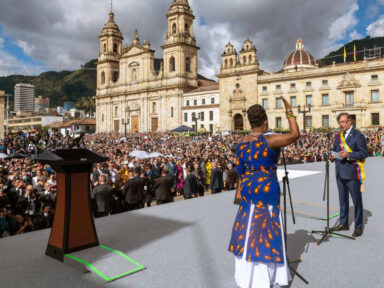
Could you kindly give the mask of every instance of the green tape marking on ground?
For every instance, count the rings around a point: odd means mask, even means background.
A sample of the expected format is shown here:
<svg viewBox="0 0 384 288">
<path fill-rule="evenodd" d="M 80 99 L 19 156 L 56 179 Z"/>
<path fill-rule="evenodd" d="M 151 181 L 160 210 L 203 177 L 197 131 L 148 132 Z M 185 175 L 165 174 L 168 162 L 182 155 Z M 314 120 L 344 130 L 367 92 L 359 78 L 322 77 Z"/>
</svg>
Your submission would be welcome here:
<svg viewBox="0 0 384 288">
<path fill-rule="evenodd" d="M 137 262 L 132 259 L 122 252 L 105 246 L 103 245 L 99 245 L 99 247 L 112 252 L 121 256 L 138 267 L 127 272 L 122 273 L 114 276 L 108 277 L 104 275 L 101 271 L 88 262 L 82 259 L 76 257 L 70 254 L 66 254 L 65 256 L 76 261 L 81 263 L 87 266 L 88 267 L 107 282 L 110 282 L 119 278 L 132 274 L 141 270 L 145 269 L 145 266 L 144 266 Z"/>
<path fill-rule="evenodd" d="M 332 215 L 330 215 L 328 219 L 331 219 L 336 217 L 340 215 L 340 213 L 338 212 Z M 327 220 L 327 218 L 322 218 L 319 220 Z"/>
</svg>

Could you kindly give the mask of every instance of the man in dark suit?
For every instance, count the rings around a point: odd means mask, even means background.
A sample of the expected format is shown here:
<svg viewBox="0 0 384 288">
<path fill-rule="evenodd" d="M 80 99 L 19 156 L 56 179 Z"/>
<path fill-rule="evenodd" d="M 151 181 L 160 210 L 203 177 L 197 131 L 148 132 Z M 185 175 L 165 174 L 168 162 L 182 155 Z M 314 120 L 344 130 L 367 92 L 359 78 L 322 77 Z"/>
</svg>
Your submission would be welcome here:
<svg viewBox="0 0 384 288">
<path fill-rule="evenodd" d="M 123 190 L 124 200 L 125 198 L 126 210 L 129 211 L 139 209 L 140 207 L 141 198 L 139 194 L 140 190 L 140 180 L 138 176 L 133 174 L 133 172 L 129 172 L 128 175 L 128 179 L 124 185 Z"/>
<path fill-rule="evenodd" d="M 234 168 L 232 163 L 228 163 L 228 167 L 229 171 L 228 172 L 227 181 L 228 189 L 231 190 L 236 189 L 237 185 L 238 177 L 237 169 L 235 167 Z"/>
<path fill-rule="evenodd" d="M 92 191 L 92 199 L 96 199 L 97 209 L 95 212 L 95 217 L 100 217 L 109 215 L 111 211 L 112 207 L 112 194 L 113 190 L 112 187 L 106 184 L 106 177 L 105 175 L 101 175 L 100 177 L 99 175 L 99 183 Z"/>
<path fill-rule="evenodd" d="M 167 166 L 164 166 L 162 170 L 162 175 L 157 181 L 154 185 L 153 188 L 155 192 L 155 196 L 157 201 L 157 205 L 159 205 L 171 202 L 172 196 L 171 192 L 174 182 L 173 176 L 169 175 L 169 171 Z"/>
<path fill-rule="evenodd" d="M 219 193 L 221 192 L 224 185 L 223 184 L 223 180 L 221 166 L 220 168 L 219 163 L 216 159 L 216 161 L 212 162 L 212 173 L 211 173 L 209 189 L 210 189 L 212 194 Z"/>
<path fill-rule="evenodd" d="M 339 125 L 342 134 L 336 135 L 332 150 L 338 153 L 341 159 L 336 159 L 334 155 L 329 156 L 332 161 L 336 161 L 336 172 L 337 184 L 339 192 L 340 212 L 340 224 L 333 229 L 334 231 L 349 230 L 348 216 L 349 214 L 349 194 L 350 192 L 355 209 L 355 229 L 353 235 L 356 236 L 361 236 L 363 232 L 363 208 L 361 190 L 361 186 L 362 182 L 357 169 L 355 161 L 363 160 L 368 156 L 366 140 L 363 134 L 353 128 L 352 119 L 347 113 L 341 113 L 337 118 Z M 345 143 L 353 152 L 348 152 L 342 141 L 343 137 L 345 139 Z"/>
<path fill-rule="evenodd" d="M 185 199 L 189 199 L 196 196 L 198 192 L 198 188 L 197 179 L 195 175 L 191 173 L 191 168 L 189 167 L 185 170 L 187 171 L 187 175 L 184 182 L 183 192 L 184 196 Z"/>
</svg>

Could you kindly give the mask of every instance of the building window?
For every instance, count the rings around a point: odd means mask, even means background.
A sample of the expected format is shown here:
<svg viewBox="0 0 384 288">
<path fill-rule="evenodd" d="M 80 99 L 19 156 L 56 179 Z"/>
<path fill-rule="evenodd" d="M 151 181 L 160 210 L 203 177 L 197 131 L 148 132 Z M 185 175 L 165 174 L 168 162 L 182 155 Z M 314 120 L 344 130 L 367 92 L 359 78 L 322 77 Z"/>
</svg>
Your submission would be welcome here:
<svg viewBox="0 0 384 288">
<path fill-rule="evenodd" d="M 312 127 L 312 116 L 306 116 L 306 120 L 305 118 L 306 123 L 306 127 Z"/>
<path fill-rule="evenodd" d="M 205 105 L 206 103 L 205 98 L 203 98 L 202 101 L 202 105 Z"/>
<path fill-rule="evenodd" d="M 101 74 L 101 84 L 105 84 L 105 73 L 104 70 Z"/>
<path fill-rule="evenodd" d="M 243 56 L 243 64 L 246 64 L 246 56 Z"/>
<path fill-rule="evenodd" d="M 312 100 L 312 95 L 307 95 L 306 98 L 306 104 L 307 106 L 311 105 L 312 106 L 313 105 Z"/>
<path fill-rule="evenodd" d="M 211 98 L 211 104 L 215 104 L 215 98 Z"/>
<path fill-rule="evenodd" d="M 374 103 L 379 102 L 379 90 L 371 90 L 371 102 Z"/>
<path fill-rule="evenodd" d="M 197 99 L 192 100 L 194 101 L 194 105 L 196 106 L 197 104 Z"/>
<path fill-rule="evenodd" d="M 185 34 L 189 34 L 189 25 L 187 24 L 185 24 L 185 31 L 184 29 Z"/>
<path fill-rule="evenodd" d="M 322 126 L 325 127 L 329 127 L 329 115 L 322 115 Z"/>
<path fill-rule="evenodd" d="M 156 113 L 156 102 L 153 102 L 152 105 L 152 113 Z"/>
<path fill-rule="evenodd" d="M 374 81 L 378 81 L 378 76 L 376 73 L 375 75 L 371 75 L 371 80 Z"/>
<path fill-rule="evenodd" d="M 209 124 L 209 130 L 212 134 L 213 132 L 213 124 Z"/>
<path fill-rule="evenodd" d="M 296 107 L 297 105 L 296 100 L 296 96 L 292 96 L 291 98 L 290 96 L 290 103 L 292 107 Z"/>
<path fill-rule="evenodd" d="M 227 68 L 228 66 L 228 61 L 226 58 L 224 62 L 224 67 Z"/>
<path fill-rule="evenodd" d="M 102 114 L 102 122 L 104 122 L 104 114 Z"/>
<path fill-rule="evenodd" d="M 118 81 L 119 77 L 119 72 L 115 71 L 113 74 L 113 81 L 116 82 Z"/>
<path fill-rule="evenodd" d="M 118 51 L 118 47 L 116 43 L 115 45 L 114 43 L 113 48 L 114 53 L 117 53 Z"/>
<path fill-rule="evenodd" d="M 204 112 L 200 112 L 200 120 L 203 121 L 204 121 Z"/>
<path fill-rule="evenodd" d="M 184 113 L 184 122 L 187 122 L 188 120 L 188 113 Z"/>
<path fill-rule="evenodd" d="M 252 63 L 252 55 L 249 55 L 249 61 L 248 59 L 249 64 Z"/>
<path fill-rule="evenodd" d="M 172 56 L 169 61 L 169 72 L 174 72 L 175 70 L 175 58 Z"/>
<path fill-rule="evenodd" d="M 186 59 L 186 72 L 191 72 L 191 60 L 188 56 Z"/>
<path fill-rule="evenodd" d="M 262 99 L 262 105 L 265 110 L 268 109 L 268 99 Z"/>
<path fill-rule="evenodd" d="M 296 87 L 295 83 L 291 83 L 290 86 L 291 89 L 295 89 Z"/>
<path fill-rule="evenodd" d="M 281 85 L 276 85 L 276 90 L 279 91 L 281 90 Z"/>
<path fill-rule="evenodd" d="M 200 128 L 202 129 L 206 128 L 204 126 L 204 124 L 201 124 Z"/>
<path fill-rule="evenodd" d="M 194 125 L 192 125 L 192 129 L 195 130 L 196 130 L 196 126 Z"/>
<path fill-rule="evenodd" d="M 322 85 L 324 86 L 328 86 L 328 80 L 322 80 Z"/>
<path fill-rule="evenodd" d="M 176 32 L 176 25 L 177 24 L 173 23 L 172 28 L 172 34 L 175 34 Z"/>
<path fill-rule="evenodd" d="M 345 106 L 350 107 L 354 105 L 354 93 L 352 92 L 345 92 Z"/>
<path fill-rule="evenodd" d="M 105 42 L 103 45 L 103 52 L 105 53 L 107 50 L 107 46 Z"/>
<path fill-rule="evenodd" d="M 282 118 L 280 117 L 276 117 L 276 128 L 282 128 Z"/>
<path fill-rule="evenodd" d="M 276 98 L 276 108 L 278 109 L 282 108 L 282 98 Z"/>
<path fill-rule="evenodd" d="M 171 107 L 171 118 L 175 117 L 174 116 L 174 107 Z"/>
<path fill-rule="evenodd" d="M 327 94 L 322 94 L 322 105 L 329 105 L 329 95 Z"/>
<path fill-rule="evenodd" d="M 186 106 L 190 106 L 190 101 L 188 100 L 186 100 Z"/>
<path fill-rule="evenodd" d="M 372 125 L 380 125 L 379 113 L 371 113 L 371 117 Z"/>
<path fill-rule="evenodd" d="M 213 121 L 214 116 L 214 112 L 213 111 L 209 111 L 209 120 L 212 121 Z"/>
<path fill-rule="evenodd" d="M 267 91 L 267 86 L 263 86 L 262 89 L 262 91 Z"/>
<path fill-rule="evenodd" d="M 233 65 L 233 59 L 230 59 L 230 67 L 234 66 Z"/>
<path fill-rule="evenodd" d="M 196 113 L 194 111 L 192 114 L 192 121 L 195 121 L 196 117 Z"/>
<path fill-rule="evenodd" d="M 311 81 L 307 81 L 309 82 L 306 82 L 306 88 L 311 88 Z"/>
<path fill-rule="evenodd" d="M 118 114 L 118 108 L 119 107 L 115 106 L 115 118 Z"/>
<path fill-rule="evenodd" d="M 137 82 L 137 73 L 136 68 L 133 68 L 132 71 L 132 82 Z"/>
</svg>

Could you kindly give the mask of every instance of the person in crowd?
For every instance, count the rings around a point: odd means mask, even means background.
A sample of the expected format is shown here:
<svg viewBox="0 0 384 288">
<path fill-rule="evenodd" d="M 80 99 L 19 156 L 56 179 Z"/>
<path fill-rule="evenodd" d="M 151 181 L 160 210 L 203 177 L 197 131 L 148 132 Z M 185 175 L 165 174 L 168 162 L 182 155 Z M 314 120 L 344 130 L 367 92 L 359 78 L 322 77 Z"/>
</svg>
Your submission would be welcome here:
<svg viewBox="0 0 384 288">
<path fill-rule="evenodd" d="M 222 192 L 223 186 L 223 175 L 219 161 L 215 160 L 217 161 L 212 162 L 212 172 L 210 180 L 209 189 L 212 193 L 213 194 L 219 193 Z"/>
<path fill-rule="evenodd" d="M 183 190 L 184 184 L 184 177 L 183 168 L 180 160 L 177 160 L 176 163 L 176 196 L 180 196 Z"/>
<path fill-rule="evenodd" d="M 231 163 L 229 163 L 227 164 L 228 170 L 227 182 L 228 190 L 232 190 L 237 188 L 238 176 L 238 174 L 236 168 L 232 166 L 234 165 Z"/>
<path fill-rule="evenodd" d="M 187 172 L 187 175 L 184 184 L 184 189 L 183 191 L 184 199 L 188 199 L 197 197 L 198 193 L 198 187 L 197 180 L 196 176 L 192 173 L 192 169 L 189 167 L 188 166 L 186 174 Z"/>
<path fill-rule="evenodd" d="M 169 174 L 168 166 L 164 166 L 161 172 L 161 176 L 156 182 L 153 187 L 153 188 L 155 192 L 156 204 L 159 205 L 171 202 L 172 198 L 172 188 L 174 184 L 174 178 L 173 176 Z"/>
<path fill-rule="evenodd" d="M 255 287 L 268 288 L 276 283 L 281 286 L 287 285 L 290 280 L 289 268 L 286 260 L 280 209 L 280 187 L 278 182 L 276 169 L 280 153 L 280 148 L 295 142 L 300 136 L 299 129 L 288 100 L 282 97 L 285 107 L 290 129 L 288 134 L 264 136 L 268 129 L 268 120 L 267 115 L 263 107 L 257 104 L 249 107 L 247 113 L 252 132 L 243 138 L 236 151 L 236 166 L 239 175 L 238 188 L 241 198 L 239 209 L 234 223 L 230 242 L 228 250 L 235 255 L 235 280 L 239 287 Z"/>
<path fill-rule="evenodd" d="M 98 185 L 93 189 L 92 190 L 92 199 L 95 199 L 95 202 L 96 206 L 94 210 L 94 213 L 95 217 L 101 217 L 105 216 L 110 215 L 110 214 L 112 210 L 113 188 L 109 185 L 106 184 L 107 177 L 104 175 L 100 175 Z"/>
</svg>

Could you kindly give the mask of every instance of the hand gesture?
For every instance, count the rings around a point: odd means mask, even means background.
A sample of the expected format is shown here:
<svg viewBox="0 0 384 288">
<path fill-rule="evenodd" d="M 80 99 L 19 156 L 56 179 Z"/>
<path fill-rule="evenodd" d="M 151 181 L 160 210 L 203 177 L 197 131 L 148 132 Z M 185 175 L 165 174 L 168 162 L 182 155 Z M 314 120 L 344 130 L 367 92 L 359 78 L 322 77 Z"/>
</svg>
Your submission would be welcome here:
<svg viewBox="0 0 384 288">
<path fill-rule="evenodd" d="M 284 96 L 281 96 L 283 103 L 284 101 L 285 110 L 291 109 L 292 107 L 290 103 L 288 101 Z"/>
</svg>

